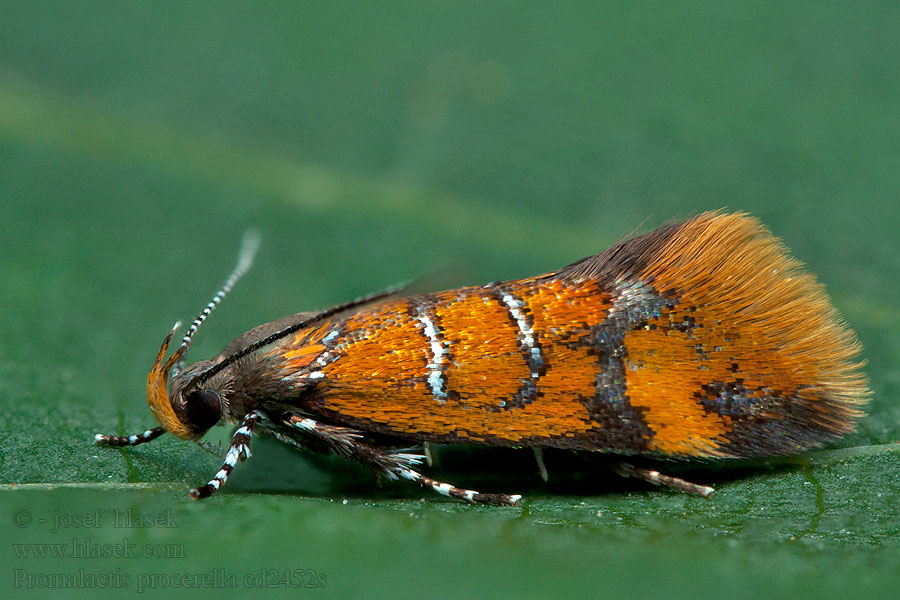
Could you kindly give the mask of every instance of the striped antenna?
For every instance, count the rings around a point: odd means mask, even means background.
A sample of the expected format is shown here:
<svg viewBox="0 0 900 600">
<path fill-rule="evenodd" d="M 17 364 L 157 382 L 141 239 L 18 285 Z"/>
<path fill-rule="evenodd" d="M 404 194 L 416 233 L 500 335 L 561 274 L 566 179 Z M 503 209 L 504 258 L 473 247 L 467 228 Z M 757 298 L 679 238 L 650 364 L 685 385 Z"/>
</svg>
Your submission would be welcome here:
<svg viewBox="0 0 900 600">
<path fill-rule="evenodd" d="M 169 363 L 173 364 L 184 355 L 190 346 L 193 336 L 209 315 L 229 292 L 235 284 L 250 268 L 260 244 L 261 238 L 260 231 L 251 228 L 244 233 L 242 240 L 241 248 L 236 266 L 221 288 L 198 316 L 194 320 L 183 338 L 180 346 L 169 359 Z"/>
</svg>

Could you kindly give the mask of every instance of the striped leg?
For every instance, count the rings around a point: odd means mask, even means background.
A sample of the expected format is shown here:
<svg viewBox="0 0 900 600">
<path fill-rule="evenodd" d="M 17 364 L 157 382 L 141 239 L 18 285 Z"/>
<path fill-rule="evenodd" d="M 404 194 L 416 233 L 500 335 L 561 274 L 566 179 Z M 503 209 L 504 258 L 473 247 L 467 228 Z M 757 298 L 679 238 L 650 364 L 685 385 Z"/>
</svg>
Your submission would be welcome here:
<svg viewBox="0 0 900 600">
<path fill-rule="evenodd" d="M 94 439 L 97 444 L 105 446 L 116 447 L 134 446 L 152 441 L 166 432 L 163 427 L 156 427 L 139 434 L 126 436 L 95 434 Z"/>
<path fill-rule="evenodd" d="M 517 506 L 523 497 L 518 494 L 500 494 L 496 493 L 490 494 L 481 493 L 456 487 L 450 484 L 438 481 L 423 475 L 407 467 L 401 467 L 394 470 L 390 475 L 398 476 L 415 482 L 424 487 L 429 487 L 440 494 L 474 503 L 508 506 Z"/>
<path fill-rule="evenodd" d="M 393 480 L 403 478 L 415 482 L 424 487 L 429 487 L 440 494 L 474 503 L 480 503 L 500 505 L 517 505 L 521 499 L 521 495 L 495 494 L 484 494 L 471 490 L 466 490 L 432 479 L 417 472 L 411 466 L 420 464 L 425 459 L 424 455 L 390 451 L 361 441 L 361 433 L 351 429 L 323 424 L 312 419 L 290 414 L 283 423 L 323 443 L 341 456 L 364 464 Z M 276 431 L 272 431 L 273 437 L 292 443 L 290 439 Z"/>
<path fill-rule="evenodd" d="M 260 416 L 258 412 L 254 411 L 244 415 L 240 426 L 233 436 L 222 467 L 208 483 L 201 487 L 191 490 L 190 496 L 195 499 L 207 498 L 215 492 L 226 483 L 238 460 L 245 460 L 251 456 L 249 445 L 254 425 Z"/>
<path fill-rule="evenodd" d="M 420 464 L 425 456 L 406 452 L 386 450 L 361 441 L 362 433 L 353 429 L 323 424 L 312 419 L 294 415 L 287 415 L 282 422 L 305 437 L 318 441 L 342 457 L 358 462 L 385 474 L 391 479 L 398 478 L 392 473 L 399 468 Z M 286 436 L 271 432 L 273 436 L 282 441 L 295 442 Z"/>
<path fill-rule="evenodd" d="M 641 479 L 655 485 L 668 487 L 680 490 L 689 494 L 702 496 L 708 498 L 715 494 L 715 489 L 711 487 L 693 483 L 676 477 L 666 475 L 654 470 L 638 468 L 628 463 L 623 462 L 618 465 L 616 470 L 619 475 L 626 477 L 632 477 Z"/>
</svg>

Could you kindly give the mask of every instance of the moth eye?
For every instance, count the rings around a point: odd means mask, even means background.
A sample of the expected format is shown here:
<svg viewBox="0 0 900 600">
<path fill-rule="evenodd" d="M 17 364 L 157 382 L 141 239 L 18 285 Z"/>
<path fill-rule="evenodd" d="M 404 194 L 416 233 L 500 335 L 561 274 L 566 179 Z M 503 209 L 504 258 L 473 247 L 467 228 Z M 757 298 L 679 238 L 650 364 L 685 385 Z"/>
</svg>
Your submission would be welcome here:
<svg viewBox="0 0 900 600">
<path fill-rule="evenodd" d="M 221 399 L 218 393 L 210 389 L 205 389 L 190 392 L 185 399 L 185 413 L 189 423 L 190 427 L 197 431 L 205 431 L 216 425 L 221 418 L 222 414 L 222 410 Z"/>
</svg>

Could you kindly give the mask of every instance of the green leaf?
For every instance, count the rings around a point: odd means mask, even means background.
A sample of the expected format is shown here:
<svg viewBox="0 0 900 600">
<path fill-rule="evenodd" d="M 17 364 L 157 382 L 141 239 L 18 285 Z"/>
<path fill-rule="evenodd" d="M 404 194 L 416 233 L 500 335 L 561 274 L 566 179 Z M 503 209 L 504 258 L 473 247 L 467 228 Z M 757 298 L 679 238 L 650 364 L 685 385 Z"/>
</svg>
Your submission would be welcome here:
<svg viewBox="0 0 900 600">
<path fill-rule="evenodd" d="M 154 5 L 10 3 L 0 24 L 0 413 L 0 513 L 2 585 L 18 593 L 94 596 L 126 590 L 219 597 L 230 589 L 339 597 L 770 597 L 895 595 L 900 578 L 900 337 L 899 168 L 896 132 L 900 89 L 900 22 L 894 3 L 753 6 L 726 2 L 528 7 L 518 3 L 451 3 L 402 9 L 368 3 L 268 6 L 239 3 Z M 828 449 L 795 459 L 728 465 L 664 465 L 685 478 L 717 487 L 713 499 L 696 498 L 616 478 L 603 467 L 563 453 L 547 453 L 550 481 L 543 484 L 528 450 L 443 449 L 430 473 L 475 489 L 527 494 L 521 508 L 466 506 L 399 482 L 385 482 L 340 459 L 308 456 L 261 438 L 222 493 L 206 502 L 191 502 L 185 492 L 216 473 L 220 459 L 170 437 L 130 450 L 98 448 L 93 433 L 136 433 L 154 424 L 145 402 L 143 380 L 171 323 L 195 316 L 231 269 L 242 230 L 258 227 L 264 242 L 255 267 L 203 327 L 191 352 L 194 358 L 211 357 L 242 331 L 287 314 L 329 305 L 431 272 L 446 287 L 534 275 L 601 250 L 635 227 L 725 206 L 757 215 L 816 273 L 862 342 L 874 397 L 857 431 Z"/>
</svg>

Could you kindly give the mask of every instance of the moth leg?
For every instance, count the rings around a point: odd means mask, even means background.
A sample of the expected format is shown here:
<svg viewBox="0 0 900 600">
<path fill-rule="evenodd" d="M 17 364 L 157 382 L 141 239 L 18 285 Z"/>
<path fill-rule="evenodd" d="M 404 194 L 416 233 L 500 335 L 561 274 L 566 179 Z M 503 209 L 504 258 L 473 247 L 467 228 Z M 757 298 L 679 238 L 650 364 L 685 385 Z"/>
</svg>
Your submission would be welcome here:
<svg viewBox="0 0 900 600">
<path fill-rule="evenodd" d="M 98 445 L 114 447 L 119 447 L 134 446 L 152 441 L 167 431 L 162 427 L 155 427 L 142 433 L 129 436 L 95 434 L 94 439 Z"/>
<path fill-rule="evenodd" d="M 544 462 L 543 453 L 543 448 L 537 447 L 532 447 L 533 454 L 538 466 L 539 473 L 542 479 L 545 483 L 549 480 L 549 476 L 548 471 Z"/>
<path fill-rule="evenodd" d="M 392 451 L 368 444 L 361 440 L 362 434 L 356 430 L 319 423 L 312 419 L 290 414 L 283 422 L 309 436 L 322 442 L 338 454 L 344 457 L 364 464 L 393 480 L 403 478 L 417 483 L 423 487 L 428 487 L 440 494 L 469 502 L 502 505 L 517 505 L 522 495 L 494 494 L 486 494 L 460 488 L 422 475 L 411 467 L 420 464 L 425 459 L 424 455 Z"/>
<path fill-rule="evenodd" d="M 215 492 L 226 483 L 238 460 L 245 460 L 251 456 L 249 445 L 254 425 L 261 415 L 254 410 L 244 416 L 239 427 L 233 436 L 222 467 L 210 481 L 205 485 L 190 491 L 190 496 L 195 499 L 207 498 Z"/>
<path fill-rule="evenodd" d="M 408 467 L 401 467 L 393 472 L 394 477 L 401 477 L 417 483 L 423 487 L 430 487 L 436 492 L 446 496 L 460 499 L 472 503 L 476 503 L 506 506 L 517 506 L 523 497 L 518 494 L 480 493 L 476 491 L 459 488 L 447 483 L 441 482 L 421 474 Z"/>
<path fill-rule="evenodd" d="M 680 490 L 689 494 L 702 496 L 708 498 L 715 494 L 715 489 L 711 487 L 693 483 L 680 478 L 666 475 L 654 470 L 638 468 L 628 463 L 623 462 L 618 464 L 616 471 L 621 476 L 641 479 L 655 485 L 668 487 Z"/>
</svg>

